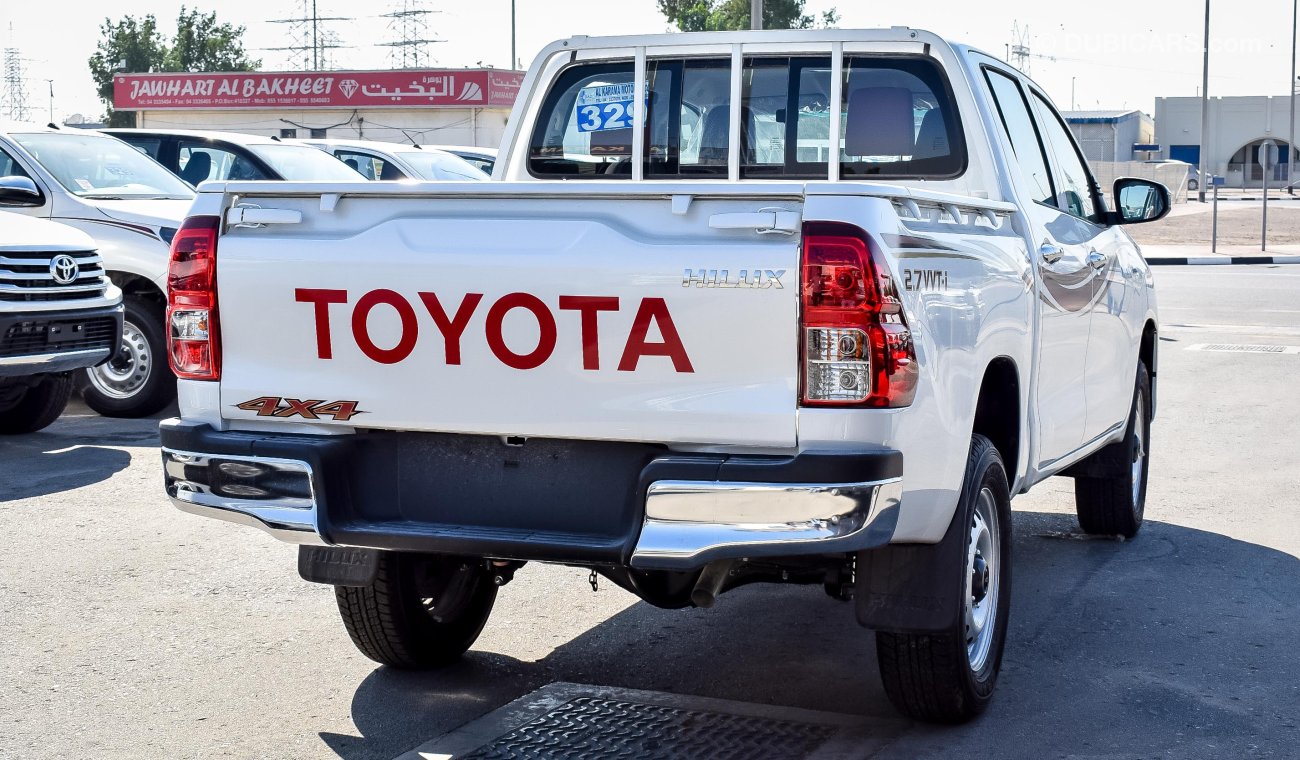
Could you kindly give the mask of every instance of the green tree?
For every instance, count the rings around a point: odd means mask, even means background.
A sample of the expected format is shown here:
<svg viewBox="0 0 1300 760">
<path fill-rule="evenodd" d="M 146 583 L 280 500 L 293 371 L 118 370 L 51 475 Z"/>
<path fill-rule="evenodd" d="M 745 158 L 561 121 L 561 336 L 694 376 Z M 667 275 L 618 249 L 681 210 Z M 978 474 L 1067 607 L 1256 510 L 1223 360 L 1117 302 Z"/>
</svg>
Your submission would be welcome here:
<svg viewBox="0 0 1300 760">
<path fill-rule="evenodd" d="M 208 71 L 249 71 L 260 65 L 260 61 L 249 59 L 242 41 L 245 27 L 224 23 L 218 24 L 215 12 L 204 14 L 196 9 L 188 10 L 182 6 L 177 23 L 177 31 L 167 52 L 167 70 L 199 72 Z"/>
<path fill-rule="evenodd" d="M 736 30 L 749 29 L 751 17 L 751 0 L 658 0 L 659 10 L 683 32 Z M 811 28 L 817 25 L 830 28 L 839 22 L 838 10 L 831 8 L 818 18 L 804 13 L 805 0 L 764 0 L 763 13 L 763 29 Z"/>
<path fill-rule="evenodd" d="M 260 61 L 248 58 L 242 39 L 246 28 L 216 21 L 216 13 L 205 13 L 182 6 L 177 18 L 176 31 L 169 43 L 158 28 L 157 19 L 151 14 L 139 18 L 128 16 L 116 22 L 106 18 L 101 27 L 101 38 L 88 63 L 100 97 L 106 107 L 106 122 L 113 126 L 133 126 L 134 118 L 132 112 L 115 112 L 113 108 L 113 75 L 120 72 L 247 71 L 260 67 Z"/>
</svg>

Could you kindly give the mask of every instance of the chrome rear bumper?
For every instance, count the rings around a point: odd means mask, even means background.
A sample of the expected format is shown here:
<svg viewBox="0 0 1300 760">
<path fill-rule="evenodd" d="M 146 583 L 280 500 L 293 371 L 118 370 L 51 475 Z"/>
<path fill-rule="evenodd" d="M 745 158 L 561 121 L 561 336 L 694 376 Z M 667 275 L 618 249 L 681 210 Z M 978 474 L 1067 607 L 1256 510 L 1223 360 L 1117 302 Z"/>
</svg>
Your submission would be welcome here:
<svg viewBox="0 0 1300 760">
<path fill-rule="evenodd" d="M 202 516 L 255 526 L 284 541 L 491 557 L 594 563 L 616 562 L 640 569 L 688 570 L 722 559 L 852 552 L 888 544 L 900 510 L 902 457 L 894 452 L 810 452 L 792 457 L 664 456 L 657 447 L 613 480 L 620 494 L 603 491 L 598 499 L 587 499 L 589 488 L 582 478 L 597 461 L 577 458 L 557 497 L 553 469 L 526 476 L 549 478 L 550 497 L 543 498 L 541 480 L 506 480 L 519 466 L 500 471 L 500 485 L 491 485 L 479 502 L 444 497 L 464 485 L 452 475 L 418 487 L 374 476 L 391 459 L 406 454 L 428 440 L 382 444 L 349 442 L 344 435 L 327 442 L 300 437 L 222 433 L 180 421 L 163 422 L 161 442 L 165 490 L 178 509 Z M 434 466 L 428 458 L 408 461 L 396 469 L 396 481 L 418 476 Z M 614 520 L 613 533 L 581 533 L 583 525 L 622 514 Z M 604 544 L 597 544 L 602 535 L 614 535 Z M 568 508 L 567 516 L 547 517 Z M 867 476 L 858 482 L 844 475 Z"/>
<path fill-rule="evenodd" d="M 645 503 L 646 518 L 631 561 L 633 566 L 688 565 L 697 566 L 718 558 L 785 555 L 859 550 L 886 543 L 891 537 L 901 499 L 901 477 L 881 481 L 837 484 L 803 484 L 732 482 L 656 481 L 649 486 Z"/>
<path fill-rule="evenodd" d="M 175 505 L 184 512 L 259 528 L 284 541 L 292 543 L 324 544 L 316 528 L 316 501 L 311 466 L 306 462 L 282 459 L 244 457 L 236 455 L 212 455 L 164 449 L 162 453 L 165 490 Z"/>
</svg>

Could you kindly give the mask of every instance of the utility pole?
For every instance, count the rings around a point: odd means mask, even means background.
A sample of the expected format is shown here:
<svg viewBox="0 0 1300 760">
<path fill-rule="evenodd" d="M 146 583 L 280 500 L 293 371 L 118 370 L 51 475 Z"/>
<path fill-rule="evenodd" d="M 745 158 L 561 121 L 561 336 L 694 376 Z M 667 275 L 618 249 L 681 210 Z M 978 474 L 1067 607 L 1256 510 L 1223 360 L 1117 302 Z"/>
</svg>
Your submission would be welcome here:
<svg viewBox="0 0 1300 760">
<path fill-rule="evenodd" d="M 511 55 L 509 69 L 514 70 L 518 68 L 516 46 L 516 0 L 511 0 Z"/>
<path fill-rule="evenodd" d="M 49 87 L 49 123 L 54 123 L 54 100 L 53 79 L 46 79 Z"/>
<path fill-rule="evenodd" d="M 1210 0 L 1205 0 L 1205 16 L 1203 58 L 1203 80 L 1201 96 L 1201 131 L 1199 164 L 1200 176 L 1198 183 L 1198 201 L 1204 203 L 1206 199 L 1206 191 L 1205 187 L 1210 178 L 1207 168 L 1208 164 L 1208 126 L 1209 122 L 1208 99 L 1208 77 L 1210 26 Z"/>
<path fill-rule="evenodd" d="M 1297 83 L 1297 32 L 1300 28 L 1300 0 L 1293 0 L 1293 30 L 1291 50 L 1290 105 L 1290 113 L 1289 132 L 1287 146 L 1287 189 L 1289 194 L 1294 196 L 1296 183 L 1295 162 L 1296 87 Z"/>
<path fill-rule="evenodd" d="M 287 18 L 271 19 L 266 23 L 287 24 L 289 44 L 281 47 L 264 48 L 270 51 L 284 51 L 290 55 L 291 67 L 300 70 L 311 70 L 318 71 L 329 66 L 329 50 L 345 47 L 339 43 L 336 33 L 324 27 L 323 22 L 350 21 L 355 19 L 348 17 L 323 17 L 318 14 L 317 0 L 300 0 L 301 11 L 298 16 Z M 299 61 L 298 55 L 303 56 Z"/>
<path fill-rule="evenodd" d="M 1077 77 L 1072 76 L 1071 81 L 1071 110 L 1077 110 L 1075 95 L 1075 88 Z"/>
<path fill-rule="evenodd" d="M 763 0 L 751 0 L 751 30 L 763 30 Z"/>
<path fill-rule="evenodd" d="M 389 30 L 397 33 L 400 39 L 391 42 L 375 43 L 379 46 L 391 48 L 390 60 L 394 68 L 404 69 L 419 68 L 430 64 L 429 45 L 444 41 L 429 37 L 427 16 L 435 12 L 426 8 L 423 0 L 393 0 L 392 10 L 380 16 L 390 19 Z"/>
</svg>

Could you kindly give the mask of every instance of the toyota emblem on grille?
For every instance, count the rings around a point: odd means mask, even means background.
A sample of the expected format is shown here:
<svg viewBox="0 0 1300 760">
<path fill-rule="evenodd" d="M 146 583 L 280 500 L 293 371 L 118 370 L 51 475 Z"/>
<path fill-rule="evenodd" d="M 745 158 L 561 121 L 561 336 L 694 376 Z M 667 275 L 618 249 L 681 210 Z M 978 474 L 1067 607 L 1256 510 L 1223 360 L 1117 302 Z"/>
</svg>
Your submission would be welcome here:
<svg viewBox="0 0 1300 760">
<path fill-rule="evenodd" d="M 50 272 L 55 283 L 65 285 L 73 283 L 79 277 L 79 265 L 71 255 L 61 254 L 52 259 L 50 266 Z"/>
</svg>

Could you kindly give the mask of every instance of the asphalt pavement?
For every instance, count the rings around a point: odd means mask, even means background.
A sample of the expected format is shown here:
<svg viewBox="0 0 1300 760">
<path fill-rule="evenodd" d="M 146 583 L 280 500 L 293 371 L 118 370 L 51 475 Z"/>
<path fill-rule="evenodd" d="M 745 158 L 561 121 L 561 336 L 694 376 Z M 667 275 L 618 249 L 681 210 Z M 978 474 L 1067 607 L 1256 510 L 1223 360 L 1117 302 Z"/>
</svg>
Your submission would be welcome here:
<svg viewBox="0 0 1300 760">
<path fill-rule="evenodd" d="M 336 613 L 331 589 L 298 580 L 295 550 L 251 529 L 183 515 L 162 497 L 155 420 L 107 421 L 78 406 L 44 433 L 0 441 L 0 758 L 393 758 L 547 684 L 563 681 L 847 714 L 870 740 L 863 757 L 1294 758 L 1300 745 L 1300 524 L 1297 492 L 1300 354 L 1204 350 L 1233 344 L 1300 346 L 1300 267 L 1163 267 L 1156 272 L 1163 323 L 1146 526 L 1133 542 L 1089 539 L 1076 532 L 1070 480 L 1050 481 L 1016 500 L 1012 624 L 997 698 L 987 714 L 969 726 L 940 728 L 903 721 L 892 711 L 878 683 L 872 637 L 854 623 L 852 609 L 812 587 L 749 586 L 722 596 L 713 610 L 656 610 L 606 583 L 593 593 L 582 570 L 529 565 L 504 590 L 480 641 L 462 663 L 439 673 L 404 673 L 378 667 L 355 652 Z"/>
</svg>

